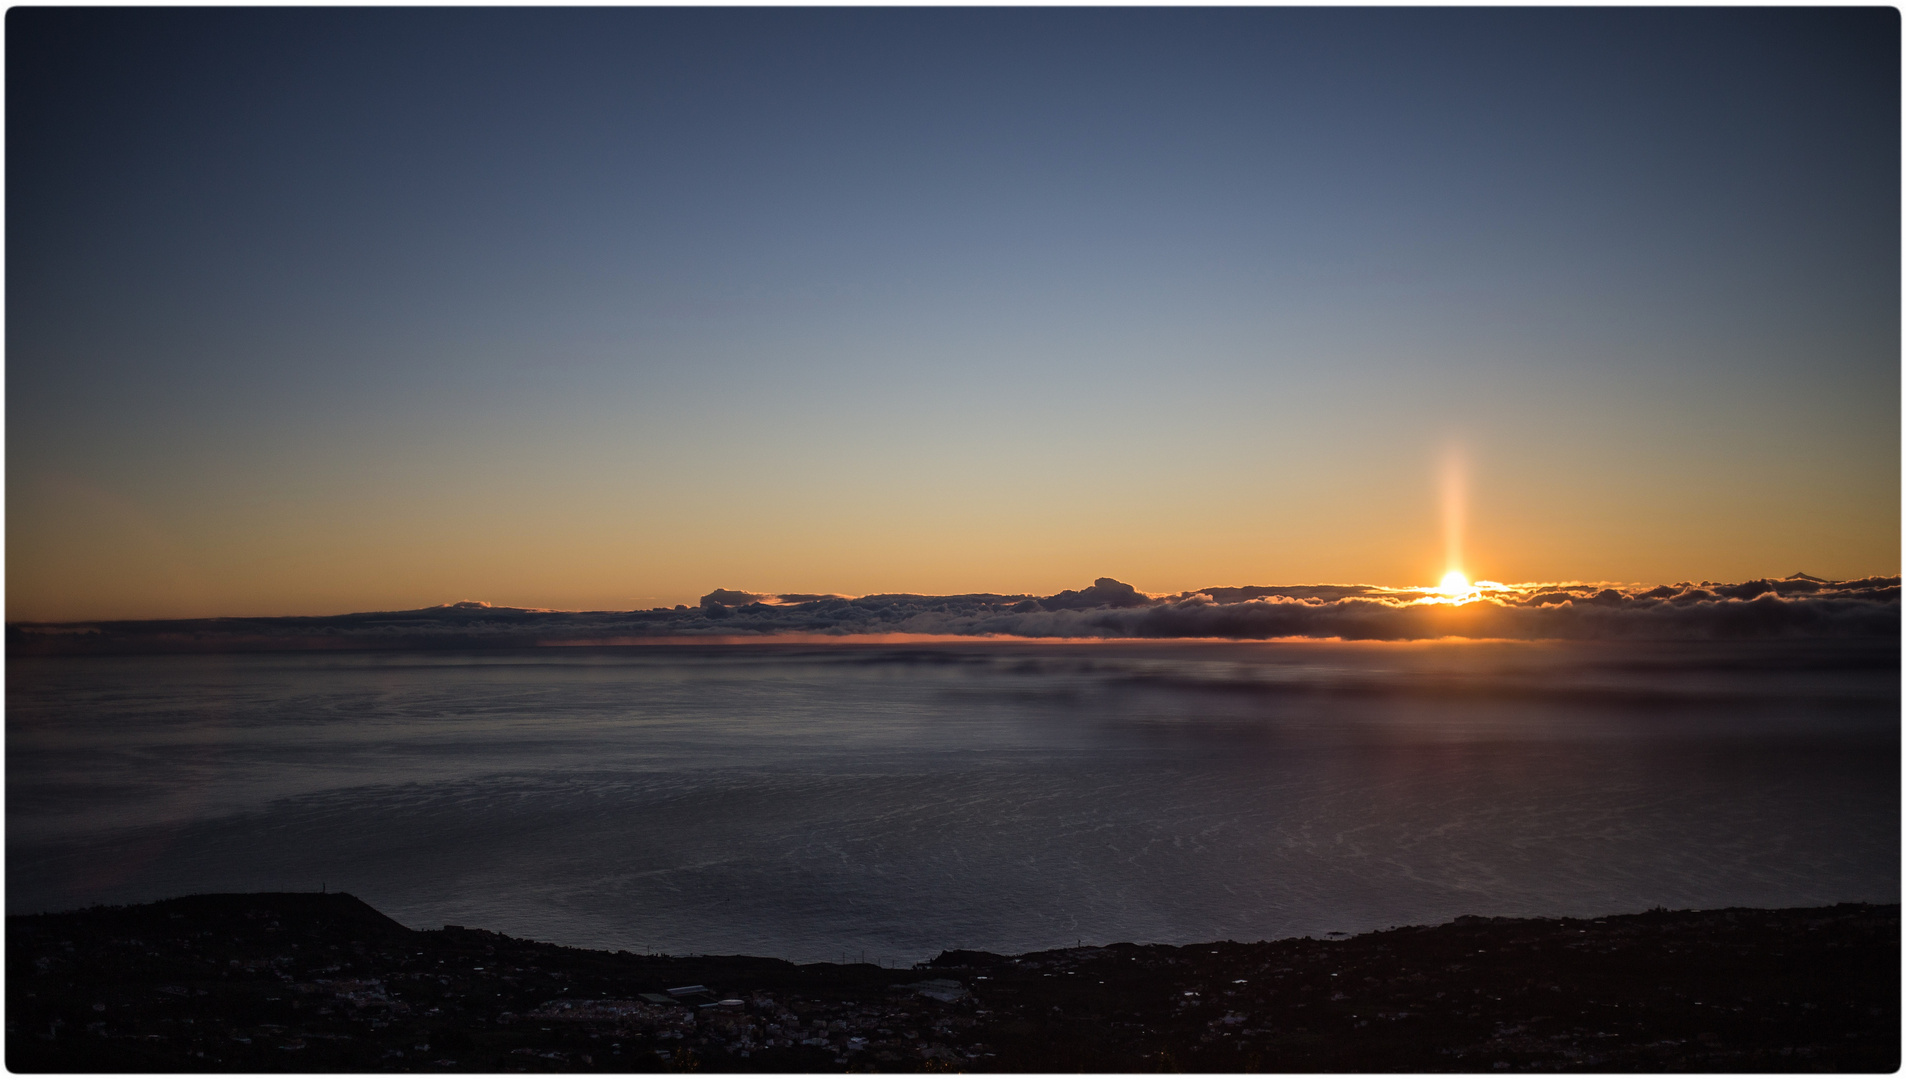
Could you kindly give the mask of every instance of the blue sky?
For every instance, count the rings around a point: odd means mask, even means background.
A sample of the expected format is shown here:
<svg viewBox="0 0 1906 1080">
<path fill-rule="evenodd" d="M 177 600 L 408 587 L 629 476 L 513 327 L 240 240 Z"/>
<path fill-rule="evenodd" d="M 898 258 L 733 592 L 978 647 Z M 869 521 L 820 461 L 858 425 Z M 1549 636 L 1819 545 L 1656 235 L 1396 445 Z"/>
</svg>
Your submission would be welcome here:
<svg viewBox="0 0 1906 1080">
<path fill-rule="evenodd" d="M 1433 465 L 1453 444 L 1469 464 L 1471 573 L 1502 580 L 1655 580 L 1897 572 L 1899 544 L 1899 24 L 1895 10 L 56 10 L 8 12 L 8 617 L 295 613 L 411 606 L 467 598 L 564 608 L 679 603 L 717 586 L 775 591 L 1057 591 L 1108 573 L 1156 593 L 1218 584 L 1433 581 L 1442 572 Z"/>
</svg>

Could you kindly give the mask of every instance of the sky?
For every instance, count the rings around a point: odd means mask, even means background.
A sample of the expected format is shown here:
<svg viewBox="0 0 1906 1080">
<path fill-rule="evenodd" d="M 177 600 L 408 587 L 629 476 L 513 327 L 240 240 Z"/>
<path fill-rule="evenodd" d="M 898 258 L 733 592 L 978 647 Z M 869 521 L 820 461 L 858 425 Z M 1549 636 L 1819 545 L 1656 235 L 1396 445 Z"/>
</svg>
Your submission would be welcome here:
<svg viewBox="0 0 1906 1080">
<path fill-rule="evenodd" d="M 7 29 L 6 614 L 11 621 L 399 610 L 455 601 L 606 611 L 687 603 L 717 587 L 778 593 L 1054 593 L 1108 575 L 1155 594 L 1222 585 L 1435 583 L 1447 567 L 1444 495 L 1460 470 L 1462 570 L 1495 581 L 1664 582 L 1900 572 L 1900 24 L 1895 9 L 913 9 L 11 9 Z"/>
</svg>

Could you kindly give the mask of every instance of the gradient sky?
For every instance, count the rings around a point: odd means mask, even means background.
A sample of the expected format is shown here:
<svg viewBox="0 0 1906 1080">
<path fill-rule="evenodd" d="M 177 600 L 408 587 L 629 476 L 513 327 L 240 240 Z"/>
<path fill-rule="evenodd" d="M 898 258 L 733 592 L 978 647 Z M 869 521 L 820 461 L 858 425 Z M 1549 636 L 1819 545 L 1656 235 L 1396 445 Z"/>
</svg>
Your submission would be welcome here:
<svg viewBox="0 0 1906 1080">
<path fill-rule="evenodd" d="M 1147 591 L 1292 582 L 1432 583 L 1444 571 L 1439 469 L 1452 452 L 1467 462 L 1465 570 L 1493 580 L 1667 581 L 1900 570 L 1900 18 L 1895 10 L 10 10 L 7 14 L 7 618 L 319 613 L 413 607 L 463 599 L 568 609 L 685 603 L 716 586 L 778 592 L 1055 592 L 1109 574 Z"/>
</svg>

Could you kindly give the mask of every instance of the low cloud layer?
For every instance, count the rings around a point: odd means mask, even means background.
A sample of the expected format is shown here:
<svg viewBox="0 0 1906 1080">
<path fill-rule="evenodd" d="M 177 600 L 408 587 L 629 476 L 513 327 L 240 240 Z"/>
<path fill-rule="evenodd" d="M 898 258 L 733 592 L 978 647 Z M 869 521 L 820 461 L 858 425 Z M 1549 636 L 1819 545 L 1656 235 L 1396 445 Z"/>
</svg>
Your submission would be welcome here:
<svg viewBox="0 0 1906 1080">
<path fill-rule="evenodd" d="M 694 606 L 622 612 L 574 612 L 498 607 L 471 600 L 418 610 L 317 617 L 203 619 L 8 625 L 8 652 L 17 655 L 134 652 L 397 648 L 482 648 L 629 642 L 673 638 L 902 634 L 1044 638 L 1340 638 L 1354 640 L 1402 640 L 1452 637 L 1534 639 L 1721 640 L 1784 638 L 1897 638 L 1901 626 L 1899 576 L 1833 581 L 1797 575 L 1738 583 L 1688 582 L 1652 587 L 1573 583 L 1485 585 L 1456 604 L 1430 590 L 1333 585 L 1216 587 L 1168 596 L 1149 596 L 1111 578 L 1046 597 L 995 594 L 838 596 L 806 594 L 779 595 L 716 589 Z"/>
</svg>

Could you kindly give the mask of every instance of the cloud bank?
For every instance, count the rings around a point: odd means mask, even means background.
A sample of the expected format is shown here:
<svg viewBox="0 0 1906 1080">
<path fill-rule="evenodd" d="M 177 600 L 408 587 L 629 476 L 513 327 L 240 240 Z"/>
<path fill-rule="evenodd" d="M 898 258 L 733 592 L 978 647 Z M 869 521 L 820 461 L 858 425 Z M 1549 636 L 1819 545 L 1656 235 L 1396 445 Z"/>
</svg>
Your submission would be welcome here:
<svg viewBox="0 0 1906 1080">
<path fill-rule="evenodd" d="M 1898 638 L 1901 624 L 1899 576 L 1833 581 L 1800 575 L 1738 583 L 1687 582 L 1651 587 L 1589 583 L 1483 584 L 1456 602 L 1432 590 L 1353 585 L 1215 587 L 1167 596 L 1149 596 L 1111 578 L 1046 597 L 1001 594 L 836 596 L 713 590 L 696 605 L 638 611 L 577 612 L 500 607 L 470 600 L 417 610 L 314 617 L 237 618 L 8 625 L 8 651 L 14 655 L 134 652 L 482 648 L 631 643 L 652 639 L 769 638 L 779 635 L 928 635 L 1127 639 L 1304 637 L 1388 641 L 1453 637 L 1529 639 L 1724 640 L 1795 638 Z"/>
</svg>

